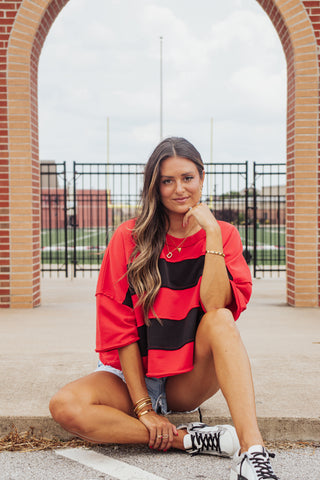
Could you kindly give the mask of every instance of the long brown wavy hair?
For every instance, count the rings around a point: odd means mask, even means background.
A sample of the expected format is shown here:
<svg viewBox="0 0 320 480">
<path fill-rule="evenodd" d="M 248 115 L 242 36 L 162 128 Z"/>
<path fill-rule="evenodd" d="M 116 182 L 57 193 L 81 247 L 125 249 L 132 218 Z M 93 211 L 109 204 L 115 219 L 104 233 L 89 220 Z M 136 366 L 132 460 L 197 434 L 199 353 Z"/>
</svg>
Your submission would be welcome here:
<svg viewBox="0 0 320 480">
<path fill-rule="evenodd" d="M 139 298 L 138 304 L 142 305 L 145 324 L 150 325 L 148 314 L 151 308 L 154 314 L 158 318 L 153 309 L 153 304 L 161 286 L 161 278 L 158 263 L 159 258 L 165 242 L 166 234 L 169 228 L 169 217 L 161 201 L 160 190 L 160 166 L 162 161 L 170 157 L 182 157 L 191 160 L 197 167 L 200 177 L 202 179 L 204 166 L 200 154 L 193 145 L 184 138 L 176 137 L 171 137 L 164 140 L 155 148 L 146 165 L 144 173 L 144 182 L 140 204 L 140 213 L 137 219 L 132 233 L 135 245 L 128 268 L 128 280 L 130 285 Z"/>
</svg>

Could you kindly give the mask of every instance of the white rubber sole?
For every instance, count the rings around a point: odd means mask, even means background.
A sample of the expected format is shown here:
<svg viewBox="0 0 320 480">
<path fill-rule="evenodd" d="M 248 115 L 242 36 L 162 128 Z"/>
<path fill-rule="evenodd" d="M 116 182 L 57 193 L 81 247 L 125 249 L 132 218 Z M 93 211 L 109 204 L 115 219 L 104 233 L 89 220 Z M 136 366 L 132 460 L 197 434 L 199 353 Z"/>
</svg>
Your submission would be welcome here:
<svg viewBox="0 0 320 480">
<path fill-rule="evenodd" d="M 238 474 L 232 470 L 231 471 L 230 476 L 230 480 L 238 480 Z"/>
</svg>

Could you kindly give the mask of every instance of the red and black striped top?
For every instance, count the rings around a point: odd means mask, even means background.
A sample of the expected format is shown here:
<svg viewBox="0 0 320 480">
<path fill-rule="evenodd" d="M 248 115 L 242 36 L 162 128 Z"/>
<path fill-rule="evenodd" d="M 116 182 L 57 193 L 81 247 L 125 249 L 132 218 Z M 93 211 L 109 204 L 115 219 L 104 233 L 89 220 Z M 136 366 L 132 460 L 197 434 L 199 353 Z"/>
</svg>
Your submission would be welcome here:
<svg viewBox="0 0 320 480">
<path fill-rule="evenodd" d="M 131 233 L 136 220 L 129 220 L 118 227 L 109 244 L 102 263 L 96 291 L 97 311 L 96 350 L 99 354 L 102 363 L 121 369 L 118 353 L 117 349 L 138 341 L 146 375 L 150 377 L 161 377 L 179 374 L 192 370 L 195 333 L 204 311 L 200 299 L 200 286 L 205 257 L 206 243 L 206 232 L 202 230 L 184 240 L 180 253 L 175 248 L 181 240 L 168 235 L 159 259 L 159 266 L 162 282 L 161 287 L 154 304 L 154 309 L 161 321 L 160 323 L 151 312 L 149 316 L 151 323 L 150 327 L 145 326 L 141 307 L 137 306 L 137 297 L 128 284 L 126 273 L 128 263 L 134 244 Z M 252 284 L 250 271 L 242 254 L 243 248 L 238 230 L 232 225 L 225 222 L 218 222 L 221 228 L 226 265 L 233 293 L 233 301 L 229 308 L 236 320 L 245 308 L 251 294 Z M 174 253 L 169 260 L 166 256 L 169 250 Z"/>
</svg>

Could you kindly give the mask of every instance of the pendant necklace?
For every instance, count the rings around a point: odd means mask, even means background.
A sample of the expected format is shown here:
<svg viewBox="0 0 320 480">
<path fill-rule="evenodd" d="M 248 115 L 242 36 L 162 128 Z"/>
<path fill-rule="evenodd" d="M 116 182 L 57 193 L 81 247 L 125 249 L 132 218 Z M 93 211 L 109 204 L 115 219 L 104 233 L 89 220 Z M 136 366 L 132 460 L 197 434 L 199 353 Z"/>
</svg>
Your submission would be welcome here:
<svg viewBox="0 0 320 480">
<path fill-rule="evenodd" d="M 168 254 L 167 252 L 166 256 L 168 259 L 172 258 L 173 254 L 173 253 L 176 249 L 180 254 L 182 246 L 182 245 L 186 239 L 188 237 L 184 237 L 186 238 L 183 238 L 181 242 L 180 242 L 178 246 L 174 246 L 176 247 L 171 251 L 170 250 L 167 241 L 166 244 L 168 250 Z"/>
<path fill-rule="evenodd" d="M 185 242 L 189 235 L 182 239 L 182 243 L 181 241 L 178 246 L 175 246 L 173 250 L 170 251 L 169 246 L 167 243 L 166 241 L 168 252 L 166 255 L 167 258 L 172 258 L 173 253 L 176 249 L 179 253 L 181 252 L 181 248 L 184 242 Z"/>
<path fill-rule="evenodd" d="M 174 243 L 175 247 L 174 249 L 170 251 L 167 241 L 165 243 L 167 247 L 168 252 L 166 255 L 167 258 L 170 259 L 172 258 L 173 254 L 176 250 L 180 253 L 182 248 L 183 243 L 185 242 L 188 237 L 192 235 L 195 230 L 195 227 L 193 226 L 190 231 L 187 234 L 182 240 L 177 247 L 175 244 L 175 241 Z M 196 231 L 198 231 L 197 229 L 196 227 Z"/>
</svg>

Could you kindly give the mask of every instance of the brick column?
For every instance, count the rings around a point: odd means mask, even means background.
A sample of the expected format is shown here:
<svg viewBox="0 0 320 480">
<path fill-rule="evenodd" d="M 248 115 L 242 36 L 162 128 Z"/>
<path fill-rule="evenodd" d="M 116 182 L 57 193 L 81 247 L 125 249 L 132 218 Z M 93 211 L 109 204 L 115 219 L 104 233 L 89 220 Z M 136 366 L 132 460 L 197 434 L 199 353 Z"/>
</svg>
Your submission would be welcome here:
<svg viewBox="0 0 320 480">
<path fill-rule="evenodd" d="M 283 12 L 286 16 L 286 21 L 290 28 L 291 40 L 294 46 L 294 60 L 295 80 L 294 117 L 295 127 L 292 135 L 288 129 L 288 195 L 287 202 L 288 206 L 287 219 L 289 224 L 288 233 L 287 277 L 288 281 L 288 303 L 295 306 L 306 306 L 315 307 L 320 306 L 319 285 L 320 268 L 319 263 L 319 159 L 318 151 L 319 145 L 319 62 L 318 47 L 315 33 L 316 23 L 308 4 L 317 4 L 319 8 L 320 2 L 291 2 L 283 2 Z"/>
<path fill-rule="evenodd" d="M 37 102 L 38 62 L 40 53 L 47 34 L 56 17 L 68 0 L 22 0 L 0 3 L 0 14 L 6 21 L 6 36 L 3 52 L 5 56 L 4 71 L 4 82 L 6 106 L 5 124 L 1 124 L 6 135 L 4 143 L 4 169 L 1 180 L 5 182 L 3 205 L 6 214 L 1 217 L 6 234 L 2 234 L 1 253 L 1 273 L 2 277 L 0 293 L 0 307 L 30 308 L 40 305 L 40 183 L 38 139 L 38 107 Z"/>
<path fill-rule="evenodd" d="M 320 105 L 318 101 L 317 108 L 318 142 L 316 156 L 317 154 L 318 164 L 316 169 L 314 169 L 314 175 L 313 196 L 317 196 L 317 219 L 316 223 L 318 228 L 317 234 L 315 239 L 316 243 L 315 250 L 314 265 L 317 269 L 317 282 L 318 288 L 317 292 L 318 296 L 318 306 L 320 306 L 320 159 L 319 155 L 320 145 L 320 128 L 319 117 Z M 316 41 L 318 55 L 317 64 L 314 68 L 314 72 L 317 69 L 319 76 L 320 68 L 320 1 L 315 1 L 305 0 L 303 3 L 312 24 Z M 319 81 L 312 87 L 319 92 Z"/>
</svg>

